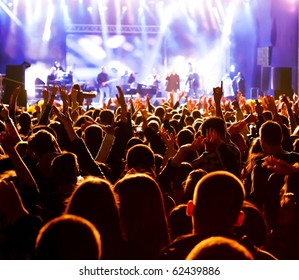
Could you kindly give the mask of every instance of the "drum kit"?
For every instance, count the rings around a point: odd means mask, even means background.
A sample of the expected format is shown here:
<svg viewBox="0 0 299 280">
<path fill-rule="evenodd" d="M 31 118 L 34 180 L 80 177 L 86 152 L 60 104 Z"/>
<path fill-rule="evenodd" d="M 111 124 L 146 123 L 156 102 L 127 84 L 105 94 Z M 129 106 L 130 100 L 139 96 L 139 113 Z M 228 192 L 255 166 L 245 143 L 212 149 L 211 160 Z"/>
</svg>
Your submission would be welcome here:
<svg viewBox="0 0 299 280">
<path fill-rule="evenodd" d="M 73 81 L 73 76 L 71 72 L 64 72 L 60 70 L 57 70 L 56 75 L 55 84 L 58 85 L 65 85 L 63 86 L 71 85 Z"/>
</svg>

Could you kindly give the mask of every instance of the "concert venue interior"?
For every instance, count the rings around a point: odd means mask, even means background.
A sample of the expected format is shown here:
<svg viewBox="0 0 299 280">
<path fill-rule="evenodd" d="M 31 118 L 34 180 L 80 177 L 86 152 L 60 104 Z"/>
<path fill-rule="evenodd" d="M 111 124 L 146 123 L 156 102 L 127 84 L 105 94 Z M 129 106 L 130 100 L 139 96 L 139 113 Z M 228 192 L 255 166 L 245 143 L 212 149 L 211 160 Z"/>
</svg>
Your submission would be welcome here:
<svg viewBox="0 0 299 280">
<path fill-rule="evenodd" d="M 280 86 L 291 88 L 298 94 L 298 0 L 292 0 L 80 0 L 0 0 L 0 72 L 3 77 L 7 74 L 7 65 L 22 65 L 25 69 L 25 87 L 28 99 L 36 97 L 36 82 L 45 83 L 54 62 L 58 61 L 65 70 L 72 72 L 73 80 L 82 84 L 87 90 L 94 88 L 96 76 L 100 72 L 101 66 L 105 66 L 109 75 L 118 80 L 125 71 L 135 73 L 137 84 L 148 85 L 151 72 L 156 70 L 162 79 L 160 85 L 162 92 L 166 74 L 174 69 L 181 76 L 182 86 L 191 65 L 201 78 L 201 89 L 203 93 L 210 94 L 212 88 L 219 85 L 225 74 L 235 76 L 237 72 L 242 72 L 246 80 L 246 97 L 250 98 L 256 92 L 273 94 L 274 90 L 285 90 Z"/>
</svg>

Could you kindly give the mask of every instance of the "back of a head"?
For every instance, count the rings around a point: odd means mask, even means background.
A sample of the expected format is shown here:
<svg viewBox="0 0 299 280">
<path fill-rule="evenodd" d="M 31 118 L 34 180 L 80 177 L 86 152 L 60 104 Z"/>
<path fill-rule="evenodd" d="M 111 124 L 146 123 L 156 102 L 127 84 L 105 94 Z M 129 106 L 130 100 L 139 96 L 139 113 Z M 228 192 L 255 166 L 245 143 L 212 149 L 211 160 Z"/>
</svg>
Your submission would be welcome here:
<svg viewBox="0 0 299 280">
<path fill-rule="evenodd" d="M 186 212 L 187 206 L 186 204 L 180 204 L 174 208 L 170 213 L 168 218 L 172 241 L 173 240 L 182 235 L 189 234 L 193 233 L 192 232 L 192 222 L 191 217 L 187 216 Z"/>
<path fill-rule="evenodd" d="M 59 182 L 63 184 L 66 183 L 76 184 L 77 180 L 77 177 L 79 169 L 79 165 L 77 160 L 77 156 L 73 153 L 69 152 L 64 152 L 52 159 L 51 168 L 51 172 L 55 179 L 60 181 Z"/>
<path fill-rule="evenodd" d="M 215 171 L 207 174 L 198 182 L 195 188 L 193 199 L 194 208 L 193 213 L 193 218 L 194 230 L 195 232 L 200 229 L 207 232 L 222 232 L 231 230 L 238 218 L 245 198 L 245 189 L 241 181 L 236 176 L 229 172 L 225 171 Z"/>
<path fill-rule="evenodd" d="M 282 131 L 281 127 L 277 122 L 271 121 L 265 121 L 260 128 L 260 135 L 261 141 L 268 144 L 269 145 L 273 146 L 280 145 L 282 141 Z"/>
<path fill-rule="evenodd" d="M 188 255 L 186 259 L 189 260 L 252 260 L 254 259 L 252 255 L 249 250 L 235 240 L 219 236 L 215 236 L 206 239 L 197 244 L 191 251 Z"/>
<path fill-rule="evenodd" d="M 127 161 L 128 169 L 134 168 L 139 169 L 144 169 L 148 171 L 155 166 L 155 159 L 153 151 L 147 145 L 143 144 L 137 144 L 130 148 L 127 153 L 126 159 Z"/>
<path fill-rule="evenodd" d="M 47 131 L 42 129 L 35 133 L 30 136 L 28 140 L 29 147 L 33 150 L 36 155 L 41 156 L 45 153 L 49 152 L 53 152 L 56 151 L 55 140 L 54 136 L 50 133 Z"/>
<path fill-rule="evenodd" d="M 265 121 L 272 120 L 273 118 L 271 111 L 264 111 L 262 114 L 263 117 Z"/>
<path fill-rule="evenodd" d="M 108 109 L 105 109 L 101 111 L 99 115 L 99 119 L 101 124 L 106 125 L 112 125 L 114 122 L 114 115 L 112 111 Z"/>
<path fill-rule="evenodd" d="M 102 128 L 98 125 L 94 124 L 89 126 L 84 130 L 84 137 L 85 143 L 87 146 L 93 157 L 96 158 L 96 156 L 100 148 L 102 142 L 103 134 Z"/>
<path fill-rule="evenodd" d="M 128 150 L 132 147 L 138 144 L 144 144 L 144 142 L 138 137 L 132 137 L 132 139 L 131 137 L 127 143 L 126 148 L 126 150 Z"/>
<path fill-rule="evenodd" d="M 37 259 L 44 260 L 96 260 L 101 259 L 101 242 L 100 235 L 94 225 L 87 221 L 87 220 L 77 216 L 71 215 L 64 215 L 50 221 L 42 227 L 37 237 L 35 249 Z"/>
<path fill-rule="evenodd" d="M 31 122 L 31 117 L 29 113 L 27 112 L 23 112 L 19 115 L 18 120 L 18 121 L 21 127 L 30 127 L 32 123 Z"/>
<path fill-rule="evenodd" d="M 65 213 L 79 216 L 84 218 L 91 222 L 101 234 L 101 238 L 103 251 L 103 259 L 116 258 L 116 251 L 120 249 L 119 245 L 122 239 L 122 231 L 121 227 L 118 207 L 116 203 L 116 199 L 110 183 L 106 180 L 95 177 L 87 177 L 78 187 L 73 193 L 68 202 Z"/>
<path fill-rule="evenodd" d="M 184 183 L 184 194 L 182 199 L 182 203 L 187 203 L 188 201 L 193 199 L 194 191 L 195 187 L 198 182 L 203 176 L 207 174 L 207 173 L 205 170 L 201 169 L 196 169 L 192 171 L 191 171 L 187 177 L 186 181 Z"/>
<path fill-rule="evenodd" d="M 218 117 L 209 117 L 203 122 L 200 128 L 201 130 L 202 135 L 205 137 L 208 129 L 212 129 L 219 133 L 219 134 L 221 137 L 225 137 L 226 131 L 226 125 L 223 119 Z"/>
<path fill-rule="evenodd" d="M 137 257 L 143 259 L 156 258 L 161 249 L 169 244 L 169 237 L 168 228 L 163 199 L 161 191 L 155 180 L 146 174 L 135 174 L 133 175 L 127 175 L 116 183 L 114 187 L 115 192 L 119 198 L 120 212 L 121 219 L 122 219 L 127 238 L 130 244 L 130 248 L 133 252 L 133 257 Z"/>
<path fill-rule="evenodd" d="M 165 110 L 163 106 L 158 106 L 157 108 L 156 106 L 155 112 L 155 116 L 159 117 L 162 121 L 164 119 L 165 111 Z"/>
<path fill-rule="evenodd" d="M 73 193 L 68 202 L 66 213 L 71 214 L 77 215 L 87 219 L 95 225 L 100 232 L 104 234 L 105 229 L 109 227 L 113 226 L 115 231 L 115 224 L 119 224 L 119 215 L 115 197 L 110 184 L 107 180 L 95 177 L 87 177 L 77 188 Z"/>
<path fill-rule="evenodd" d="M 268 239 L 268 228 L 266 220 L 262 212 L 252 203 L 248 201 L 244 201 L 244 203 L 242 209 L 245 215 L 244 216 L 244 220 L 241 226 L 240 227 L 236 227 L 236 233 L 238 233 L 241 237 L 246 236 L 249 240 L 251 242 L 256 246 L 260 248 L 262 248 L 267 243 Z"/>
<path fill-rule="evenodd" d="M 194 134 L 188 129 L 183 129 L 177 134 L 177 138 L 178 146 L 181 147 L 183 145 L 187 144 L 191 144 L 194 140 Z"/>
</svg>

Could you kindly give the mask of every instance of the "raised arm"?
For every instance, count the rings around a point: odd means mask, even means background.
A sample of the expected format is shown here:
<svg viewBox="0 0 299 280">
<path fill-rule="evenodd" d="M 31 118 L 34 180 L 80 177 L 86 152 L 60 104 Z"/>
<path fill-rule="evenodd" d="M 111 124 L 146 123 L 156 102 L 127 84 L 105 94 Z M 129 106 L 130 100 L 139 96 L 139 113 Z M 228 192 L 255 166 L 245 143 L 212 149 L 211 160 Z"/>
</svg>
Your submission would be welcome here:
<svg viewBox="0 0 299 280">
<path fill-rule="evenodd" d="M 127 106 L 124 95 L 123 91 L 120 86 L 116 86 L 117 90 L 118 90 L 118 94 L 116 95 L 118 102 L 119 106 L 120 104 L 121 110 L 121 120 L 126 123 L 128 121 L 127 116 Z"/>
<path fill-rule="evenodd" d="M 221 81 L 221 87 L 219 87 L 213 88 L 213 95 L 216 108 L 216 115 L 224 120 L 224 117 L 222 111 L 221 104 L 221 100 L 223 95 L 223 91 L 222 84 L 223 84 Z"/>
<path fill-rule="evenodd" d="M 53 103 L 54 103 L 55 97 L 59 89 L 59 87 L 58 86 L 54 86 L 50 96 L 50 98 L 43 113 L 39 122 L 39 126 L 40 125 L 44 124 L 45 125 L 49 123 L 49 118 L 51 111 Z"/>
<path fill-rule="evenodd" d="M 21 92 L 21 88 L 19 85 L 18 87 L 14 89 L 11 95 L 9 105 L 9 115 L 11 119 L 12 119 L 15 124 L 16 124 L 16 120 L 15 116 L 16 112 L 16 104 L 17 98 L 20 92 Z"/>
<path fill-rule="evenodd" d="M 80 168 L 80 169 L 89 173 L 89 175 L 99 176 L 101 177 L 105 177 L 105 176 L 101 169 L 95 161 L 87 147 L 83 141 L 77 134 L 74 129 L 72 124 L 72 120 L 70 117 L 68 112 L 64 114 L 55 106 L 53 106 L 53 113 L 57 116 L 64 126 L 70 141 L 71 141 L 71 151 L 75 153 L 77 155 Z"/>
<path fill-rule="evenodd" d="M 39 191 L 37 185 L 31 173 L 24 162 L 19 154 L 16 149 L 16 144 L 21 142 L 21 138 L 18 132 L 11 119 L 9 118 L 7 109 L 3 108 L 0 114 L 5 121 L 6 125 L 5 132 L 2 132 L 1 137 L 1 144 L 5 152 L 9 157 L 13 165 L 15 171 L 17 175 L 19 182 L 24 186 L 28 187 L 32 187 L 32 188 L 36 194 L 40 192 Z"/>
</svg>

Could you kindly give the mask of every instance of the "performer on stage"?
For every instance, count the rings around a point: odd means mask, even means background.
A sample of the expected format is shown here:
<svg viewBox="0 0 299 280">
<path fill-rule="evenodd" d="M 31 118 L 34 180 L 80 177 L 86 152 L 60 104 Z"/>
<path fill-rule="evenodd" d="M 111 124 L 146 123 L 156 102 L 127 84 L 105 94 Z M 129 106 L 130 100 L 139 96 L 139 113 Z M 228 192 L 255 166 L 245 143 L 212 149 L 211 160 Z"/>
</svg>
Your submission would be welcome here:
<svg viewBox="0 0 299 280">
<path fill-rule="evenodd" d="M 56 82 L 57 77 L 57 73 L 56 73 L 57 71 L 55 67 L 53 66 L 52 68 L 51 66 L 50 73 L 47 77 L 47 85 L 49 86 L 53 86 Z"/>
<path fill-rule="evenodd" d="M 174 69 L 173 69 L 171 73 L 167 75 L 166 79 L 167 83 L 166 88 L 166 92 L 170 93 L 170 92 L 174 93 L 174 96 L 176 100 L 177 98 L 177 93 L 180 89 L 180 78 L 179 76 Z"/>
<path fill-rule="evenodd" d="M 98 90 L 99 94 L 99 98 L 97 101 L 101 104 L 99 105 L 103 105 L 104 99 L 104 97 L 106 101 L 108 101 L 110 97 L 109 78 L 108 74 L 106 72 L 106 68 L 102 66 L 101 71 L 97 76 Z"/>
<path fill-rule="evenodd" d="M 246 93 L 245 79 L 242 73 L 240 72 L 239 71 L 235 77 L 234 77 L 232 82 L 235 96 L 237 96 L 237 95 L 240 91 L 244 97 Z"/>
</svg>

